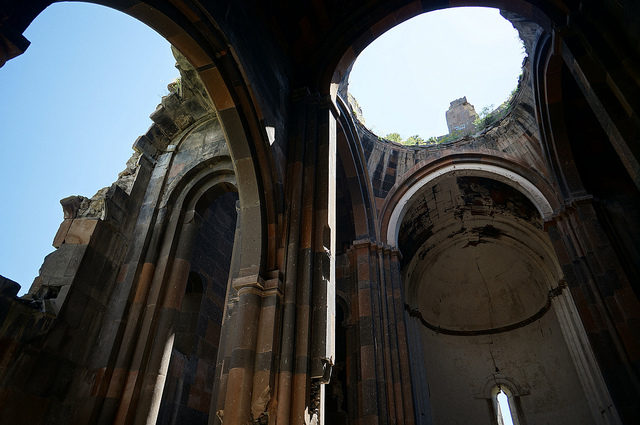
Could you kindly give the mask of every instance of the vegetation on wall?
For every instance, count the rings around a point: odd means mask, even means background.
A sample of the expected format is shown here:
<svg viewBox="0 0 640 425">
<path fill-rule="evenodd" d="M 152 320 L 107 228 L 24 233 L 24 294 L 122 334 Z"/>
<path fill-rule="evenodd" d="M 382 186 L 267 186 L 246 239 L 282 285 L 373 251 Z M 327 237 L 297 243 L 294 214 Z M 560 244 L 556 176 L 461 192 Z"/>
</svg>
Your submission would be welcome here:
<svg viewBox="0 0 640 425">
<path fill-rule="evenodd" d="M 388 133 L 384 138 L 384 139 L 397 143 L 402 144 L 403 142 L 403 140 L 399 133 Z"/>
<path fill-rule="evenodd" d="M 478 118 L 473 123 L 477 132 L 481 131 L 504 118 L 511 109 L 512 107 L 512 101 L 518 92 L 519 84 L 511 93 L 507 100 L 506 100 L 494 110 L 494 105 L 490 105 L 482 109 Z"/>
<path fill-rule="evenodd" d="M 495 109 L 493 104 L 482 108 L 477 118 L 473 123 L 476 133 L 483 131 L 503 119 L 511 110 L 513 106 L 513 101 L 517 94 L 520 88 L 521 76 L 518 85 L 504 102 Z M 407 146 L 426 146 L 442 144 L 452 142 L 460 139 L 466 134 L 462 131 L 455 130 L 445 135 L 439 136 L 433 136 L 426 139 L 417 134 L 411 136 L 405 139 L 397 132 L 390 133 L 383 137 L 379 137 L 379 139 L 389 141 Z M 349 93 L 349 102 L 352 108 L 354 114 L 359 121 L 364 124 L 364 118 L 362 115 L 362 111 L 356 99 Z"/>
<path fill-rule="evenodd" d="M 181 95 L 182 87 L 181 77 L 177 77 L 174 81 L 168 84 L 167 88 L 170 94 L 171 93 L 175 93 L 179 95 Z"/>
<path fill-rule="evenodd" d="M 409 146 L 421 146 L 437 144 L 442 143 L 438 138 L 432 137 L 426 140 L 417 134 L 411 136 L 404 140 L 399 133 L 390 133 L 380 139 L 382 139 Z"/>
</svg>

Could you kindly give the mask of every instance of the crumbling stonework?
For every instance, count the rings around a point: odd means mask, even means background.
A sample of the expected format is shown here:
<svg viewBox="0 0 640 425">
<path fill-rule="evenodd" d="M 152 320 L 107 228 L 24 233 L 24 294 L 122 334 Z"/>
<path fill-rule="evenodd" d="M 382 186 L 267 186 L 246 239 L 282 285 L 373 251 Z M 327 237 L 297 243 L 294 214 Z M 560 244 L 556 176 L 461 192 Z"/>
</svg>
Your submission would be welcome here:
<svg viewBox="0 0 640 425">
<path fill-rule="evenodd" d="M 451 102 L 449 109 L 445 112 L 448 129 L 450 134 L 457 133 L 464 135 L 472 134 L 475 130 L 474 121 L 479 117 L 475 110 L 474 106 L 467 102 L 466 97 L 462 97 Z"/>
<path fill-rule="evenodd" d="M 505 117 L 477 133 L 444 145 L 408 148 L 383 141 L 356 121 L 348 104 L 346 82 L 355 57 L 373 40 L 399 22 L 435 7 L 433 2 L 334 3 L 320 0 L 304 6 L 266 2 L 175 2 L 102 2 L 152 25 L 177 47 L 181 76 L 152 115 L 154 125 L 134 143 L 135 153 L 117 182 L 88 199 L 76 195 L 62 200 L 64 219 L 38 277 L 25 297 L 16 298 L 18 284 L 0 277 L 0 424 L 305 424 L 310 423 L 423 425 L 456 423 L 497 424 L 496 393 L 505 388 L 520 423 L 638 424 L 639 309 L 640 171 L 636 134 L 640 134 L 637 71 L 640 19 L 637 2 L 493 2 L 520 32 L 528 52 L 520 87 Z M 0 1 L 0 65 L 23 52 L 29 43 L 21 34 L 48 3 L 26 0 L 15 4 Z"/>
</svg>

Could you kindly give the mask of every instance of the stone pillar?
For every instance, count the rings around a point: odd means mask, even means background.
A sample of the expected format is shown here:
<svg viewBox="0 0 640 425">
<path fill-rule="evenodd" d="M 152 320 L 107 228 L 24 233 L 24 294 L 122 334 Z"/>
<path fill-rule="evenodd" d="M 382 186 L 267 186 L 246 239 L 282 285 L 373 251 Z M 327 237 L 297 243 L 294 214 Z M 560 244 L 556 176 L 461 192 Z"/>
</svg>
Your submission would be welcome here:
<svg viewBox="0 0 640 425">
<path fill-rule="evenodd" d="M 105 362 L 109 362 L 100 374 L 96 387 L 105 400 L 96 406 L 95 423 L 102 424 L 124 423 L 128 414 L 130 399 L 138 375 L 140 358 L 135 358 L 136 348 L 143 336 L 144 324 L 143 318 L 149 304 L 156 305 L 148 299 L 152 294 L 152 280 L 158 267 L 161 244 L 161 230 L 166 223 L 166 209 L 158 209 L 167 172 L 174 152 L 166 152 L 159 156 L 156 163 L 145 159 L 146 164 L 141 197 L 135 224 L 132 228 L 132 233 L 138 236 L 133 240 L 119 274 L 111 299 L 114 304 L 105 317 L 105 334 L 117 342 L 104 350 Z M 128 317 L 123 325 L 123 317 Z"/>
<path fill-rule="evenodd" d="M 353 311 L 359 347 L 358 378 L 358 418 L 365 423 L 374 423 L 415 424 L 415 416 L 413 404 L 411 379 L 404 309 L 404 298 L 401 285 L 399 255 L 397 251 L 368 240 L 356 240 L 348 251 L 354 282 L 354 304 Z"/>
<path fill-rule="evenodd" d="M 400 261 L 400 253 L 395 249 L 386 247 L 385 251 L 386 265 L 388 262 L 388 266 L 390 277 L 391 295 L 388 299 L 393 301 L 393 318 L 395 325 L 395 339 L 397 346 L 397 360 L 399 384 L 396 385 L 396 390 L 402 393 L 402 403 L 404 414 L 404 423 L 408 425 L 416 424 L 414 412 L 412 378 L 409 357 L 407 332 L 406 317 L 404 309 L 405 301 L 404 292 L 402 283 Z"/>
<path fill-rule="evenodd" d="M 567 288 L 567 282 L 562 279 L 550 293 L 552 307 L 556 315 L 569 351 L 571 355 L 593 417 L 598 425 L 621 425 L 617 410 L 612 400 L 588 339 L 573 299 Z"/>
<path fill-rule="evenodd" d="M 276 418 L 275 405 L 273 400 L 276 383 L 278 366 L 276 362 L 280 348 L 278 344 L 281 319 L 283 286 L 279 271 L 275 270 L 263 275 L 237 275 L 232 277 L 230 286 L 227 290 L 226 302 L 218 354 L 218 360 L 209 416 L 209 424 L 231 424 L 262 423 Z M 243 245 L 235 242 L 233 257 L 243 256 Z M 237 223 L 236 242 L 239 238 L 241 221 L 239 216 Z"/>
<path fill-rule="evenodd" d="M 603 376 L 616 406 L 601 406 L 604 414 L 611 416 L 609 423 L 616 423 L 616 407 L 623 421 L 639 417 L 636 401 L 640 398 L 640 384 L 638 366 L 640 358 L 640 336 L 635 325 L 640 319 L 640 304 L 630 285 L 609 240 L 598 219 L 590 197 L 586 197 L 571 203 L 565 212 L 547 224 L 547 229 L 556 252 L 574 302 Z"/>
<path fill-rule="evenodd" d="M 173 348 L 175 319 L 180 311 L 191 266 L 191 254 L 202 220 L 196 211 L 190 211 L 185 214 L 184 223 L 181 227 L 180 235 L 175 254 L 167 259 L 167 282 L 164 283 L 162 278 L 153 280 L 155 289 L 164 286 L 164 290 L 158 289 L 158 296 L 159 306 L 149 309 L 145 318 L 154 322 L 156 326 L 149 329 L 151 343 L 143 345 L 144 351 L 148 351 L 148 358 L 146 367 L 141 368 L 144 372 L 138 397 L 139 401 L 136 406 L 134 423 L 139 424 L 155 425 L 161 403 L 164 386 Z"/>
<path fill-rule="evenodd" d="M 322 385 L 328 381 L 334 357 L 335 297 L 335 257 L 335 163 L 336 159 L 335 124 L 330 99 L 301 88 L 293 95 L 286 194 L 288 201 L 285 226 L 288 234 L 285 257 L 284 302 L 282 347 L 278 380 L 277 424 L 303 424 L 315 417 L 321 421 Z"/>
<path fill-rule="evenodd" d="M 261 304 L 261 294 L 264 288 L 264 280 L 259 276 L 235 277 L 232 282 L 233 290 L 237 292 L 236 299 L 231 301 L 235 303 L 234 310 L 228 322 L 225 324 L 229 333 L 229 342 L 231 354 L 223 408 L 215 413 L 222 418 L 221 423 L 236 425 L 242 425 L 252 421 L 251 414 L 251 401 L 253 386 L 254 365 L 256 358 L 256 345 L 257 345 Z"/>
<path fill-rule="evenodd" d="M 388 406 L 385 394 L 387 390 L 385 385 L 382 354 L 379 328 L 380 324 L 376 312 L 376 306 L 379 296 L 377 292 L 377 274 L 372 269 L 376 262 L 372 261 L 371 244 L 368 240 L 354 241 L 352 248 L 349 251 L 350 259 L 353 269 L 357 306 L 354 310 L 358 316 L 354 318 L 357 322 L 359 349 L 358 392 L 358 416 L 362 423 L 387 423 Z"/>
</svg>

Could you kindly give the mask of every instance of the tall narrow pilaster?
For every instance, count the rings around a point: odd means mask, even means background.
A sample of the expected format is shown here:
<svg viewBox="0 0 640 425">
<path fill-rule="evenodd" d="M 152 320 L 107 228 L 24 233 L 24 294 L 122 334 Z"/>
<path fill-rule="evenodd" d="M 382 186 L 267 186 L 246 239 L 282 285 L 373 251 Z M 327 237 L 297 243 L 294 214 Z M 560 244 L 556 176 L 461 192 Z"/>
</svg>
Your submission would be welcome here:
<svg viewBox="0 0 640 425">
<path fill-rule="evenodd" d="M 292 129 L 290 133 L 289 162 L 286 193 L 289 199 L 286 225 L 288 234 L 284 284 L 284 303 L 282 344 L 278 396 L 278 412 L 277 423 L 302 424 L 316 417 L 321 419 L 322 387 L 329 379 L 334 358 L 335 303 L 335 264 L 335 164 L 336 158 L 335 135 L 335 120 L 332 113 L 330 99 L 301 88 L 294 95 L 292 101 Z"/>
</svg>

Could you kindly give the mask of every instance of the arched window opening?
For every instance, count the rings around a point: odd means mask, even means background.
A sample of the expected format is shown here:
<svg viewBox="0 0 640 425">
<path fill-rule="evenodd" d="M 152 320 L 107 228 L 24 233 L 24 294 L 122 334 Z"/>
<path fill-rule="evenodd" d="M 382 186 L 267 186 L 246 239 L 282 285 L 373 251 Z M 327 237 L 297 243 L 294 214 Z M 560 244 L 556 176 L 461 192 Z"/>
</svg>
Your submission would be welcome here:
<svg viewBox="0 0 640 425">
<path fill-rule="evenodd" d="M 520 425 L 517 416 L 515 402 L 515 398 L 509 389 L 502 385 L 498 385 L 492 392 L 492 399 L 496 421 L 497 425 Z"/>
<path fill-rule="evenodd" d="M 496 397 L 496 401 L 498 406 L 497 413 L 497 417 L 499 425 L 513 425 L 513 421 L 509 403 L 508 397 L 504 391 L 500 390 Z"/>
</svg>

